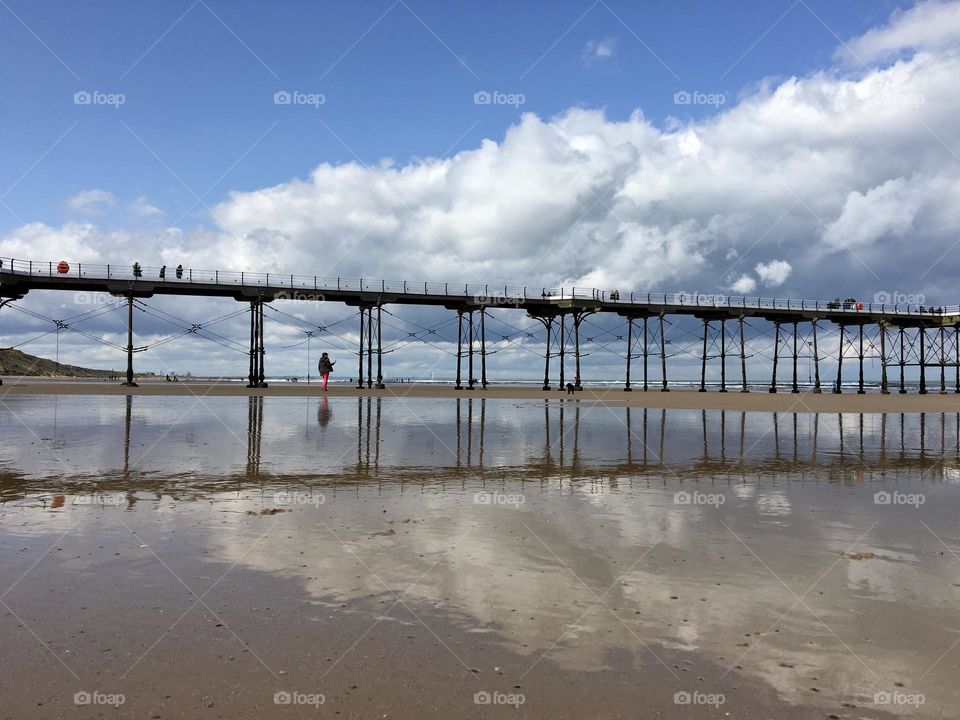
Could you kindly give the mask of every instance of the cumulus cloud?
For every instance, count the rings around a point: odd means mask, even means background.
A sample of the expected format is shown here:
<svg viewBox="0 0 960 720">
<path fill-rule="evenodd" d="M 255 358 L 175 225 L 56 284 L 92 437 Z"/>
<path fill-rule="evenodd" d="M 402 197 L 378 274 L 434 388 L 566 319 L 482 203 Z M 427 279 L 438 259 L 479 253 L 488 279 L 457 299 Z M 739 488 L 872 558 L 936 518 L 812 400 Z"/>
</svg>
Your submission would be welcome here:
<svg viewBox="0 0 960 720">
<path fill-rule="evenodd" d="M 589 40 L 585 45 L 582 56 L 585 63 L 592 64 L 610 59 L 615 55 L 616 49 L 616 38 L 605 38 L 601 40 Z"/>
<path fill-rule="evenodd" d="M 847 197 L 839 217 L 826 228 L 823 234 L 824 242 L 830 247 L 850 249 L 872 244 L 884 237 L 901 238 L 911 227 L 923 200 L 923 189 L 903 178 L 896 178 L 863 192 L 851 191 Z"/>
<path fill-rule="evenodd" d="M 879 57 L 871 48 L 894 47 L 912 37 L 925 51 L 852 71 L 840 65 L 761 85 L 704 119 L 656 123 L 641 111 L 616 119 L 597 109 L 573 108 L 547 118 L 527 112 L 501 135 L 450 157 L 373 164 L 321 163 L 307 176 L 252 191 L 234 192 L 212 208 L 213 228 L 179 227 L 156 231 L 157 216 L 142 230 L 111 231 L 90 223 L 29 224 L 0 236 L 0 255 L 93 262 L 130 262 L 355 277 L 545 286 L 574 285 L 670 292 L 682 287 L 752 293 L 758 285 L 795 288 L 806 296 L 834 297 L 838 290 L 870 297 L 878 288 L 907 287 L 937 303 L 954 302 L 960 254 L 951 251 L 960 234 L 960 167 L 954 153 L 960 153 L 960 99 L 955 86 L 960 73 L 960 33 L 941 14 L 955 11 L 939 2 L 894 15 L 888 24 L 849 44 L 871 57 Z"/>
<path fill-rule="evenodd" d="M 923 260 L 897 242 L 898 232 L 868 232 L 856 224 L 859 195 L 877 203 L 898 196 L 908 210 L 916 206 L 916 194 L 938 187 L 925 229 L 931 248 L 949 241 L 959 228 L 948 193 L 960 179 L 960 168 L 943 146 L 960 147 L 959 100 L 953 88 L 960 66 L 955 51 L 916 57 L 851 79 L 827 70 L 761 89 L 724 111 L 698 122 L 660 129 L 640 112 L 618 121 L 600 111 L 575 108 L 547 120 L 528 112 L 498 141 L 488 140 L 451 158 L 364 167 L 356 163 L 320 165 L 310 177 L 251 192 L 235 193 L 215 208 L 216 218 L 226 233 L 217 254 L 255 263 L 265 261 L 247 254 L 246 246 L 285 267 L 315 267 L 333 274 L 415 273 L 430 278 L 477 281 L 496 278 L 554 284 L 620 283 L 661 290 L 672 286 L 720 287 L 731 272 L 740 274 L 774 252 L 789 259 L 795 279 L 810 293 L 870 266 L 877 277 L 904 269 L 891 259 Z M 862 245 L 857 262 L 827 257 L 838 248 Z M 921 104 L 896 103 L 889 98 L 921 93 L 927 100 Z"/>
<path fill-rule="evenodd" d="M 906 50 L 939 50 L 953 46 L 960 31 L 960 2 L 955 1 L 929 0 L 906 10 L 897 10 L 886 25 L 870 30 L 862 36 L 842 46 L 838 53 L 840 57 L 862 63 L 879 60 L 897 55 Z"/>
<path fill-rule="evenodd" d="M 105 209 L 117 206 L 117 200 L 111 192 L 101 189 L 92 189 L 81 192 L 67 200 L 67 208 L 72 212 L 88 215 L 98 215 L 103 213 Z"/>
<path fill-rule="evenodd" d="M 732 291 L 739 295 L 749 295 L 755 291 L 757 284 L 755 279 L 750 274 L 742 274 L 731 286 Z"/>
<path fill-rule="evenodd" d="M 777 287 L 783 284 L 790 275 L 792 268 L 789 262 L 782 260 L 774 260 L 768 263 L 760 263 L 756 265 L 755 270 L 764 286 L 770 288 Z"/>
</svg>

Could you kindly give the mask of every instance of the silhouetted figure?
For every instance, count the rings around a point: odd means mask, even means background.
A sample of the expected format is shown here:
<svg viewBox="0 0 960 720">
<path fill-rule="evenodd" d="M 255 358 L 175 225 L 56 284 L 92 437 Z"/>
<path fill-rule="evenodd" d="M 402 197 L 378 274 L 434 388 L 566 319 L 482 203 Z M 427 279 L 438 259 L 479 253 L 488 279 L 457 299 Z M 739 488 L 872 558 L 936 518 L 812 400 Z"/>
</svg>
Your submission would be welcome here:
<svg viewBox="0 0 960 720">
<path fill-rule="evenodd" d="M 139 262 L 135 262 L 132 267 L 133 274 L 136 279 L 142 277 L 142 269 Z"/>
<path fill-rule="evenodd" d="M 159 278 L 161 279 L 165 279 L 166 267 L 166 265 L 163 265 L 160 269 L 159 274 Z"/>
<path fill-rule="evenodd" d="M 183 275 L 183 268 L 182 264 L 178 265 L 175 271 L 177 280 L 178 279 L 182 279 Z"/>
</svg>

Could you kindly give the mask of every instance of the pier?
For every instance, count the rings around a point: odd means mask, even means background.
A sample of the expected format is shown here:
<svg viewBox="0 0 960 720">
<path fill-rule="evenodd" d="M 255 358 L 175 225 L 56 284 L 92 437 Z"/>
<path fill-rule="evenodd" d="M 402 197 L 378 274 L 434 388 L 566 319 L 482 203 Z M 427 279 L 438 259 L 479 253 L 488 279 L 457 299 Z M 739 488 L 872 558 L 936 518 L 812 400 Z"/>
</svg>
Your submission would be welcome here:
<svg viewBox="0 0 960 720">
<path fill-rule="evenodd" d="M 0 323 L 32 291 L 105 294 L 124 302 L 127 310 L 126 385 L 134 385 L 134 355 L 144 349 L 133 346 L 134 310 L 155 296 L 229 298 L 241 303 L 250 323 L 246 370 L 249 388 L 266 387 L 265 309 L 278 300 L 294 300 L 340 304 L 358 314 L 357 388 L 384 388 L 383 316 L 389 306 L 440 307 L 456 315 L 455 389 L 469 391 L 488 389 L 488 316 L 490 309 L 517 311 L 541 323 L 543 330 L 543 389 L 583 389 L 582 323 L 597 314 L 617 316 L 624 325 L 624 335 L 616 335 L 624 365 L 624 391 L 670 391 L 667 325 L 676 316 L 695 318 L 700 324 L 700 392 L 707 392 L 707 368 L 719 365 L 719 392 L 746 392 L 759 378 L 748 378 L 746 324 L 764 323 L 773 333 L 768 392 L 800 393 L 799 361 L 806 358 L 813 367 L 813 392 L 843 392 L 844 360 L 854 365 L 858 394 L 865 393 L 864 359 L 879 357 L 881 366 L 880 393 L 908 393 L 905 369 L 916 368 L 919 375 L 918 393 L 960 393 L 960 306 L 927 307 L 816 299 L 794 299 L 632 291 L 578 287 L 547 287 L 337 278 L 274 273 L 75 263 L 0 258 Z M 826 349 L 817 334 L 827 323 L 839 330 L 838 347 Z M 827 357 L 836 358 L 836 376 L 828 379 L 821 374 L 821 361 Z M 25 311 L 62 329 L 74 329 L 69 322 Z M 210 333 L 206 325 L 185 326 L 183 333 Z"/>
</svg>

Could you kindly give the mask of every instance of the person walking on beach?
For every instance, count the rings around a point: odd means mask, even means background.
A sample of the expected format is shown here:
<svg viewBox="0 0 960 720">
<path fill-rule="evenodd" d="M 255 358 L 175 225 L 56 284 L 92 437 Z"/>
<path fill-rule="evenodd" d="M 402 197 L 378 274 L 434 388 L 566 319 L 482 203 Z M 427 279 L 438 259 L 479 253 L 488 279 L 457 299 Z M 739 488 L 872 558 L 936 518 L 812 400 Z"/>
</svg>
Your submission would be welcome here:
<svg viewBox="0 0 960 720">
<path fill-rule="evenodd" d="M 323 352 L 318 363 L 318 370 L 322 379 L 322 390 L 327 391 L 328 378 L 334 367 L 336 361 L 330 359 L 327 352 Z"/>
</svg>

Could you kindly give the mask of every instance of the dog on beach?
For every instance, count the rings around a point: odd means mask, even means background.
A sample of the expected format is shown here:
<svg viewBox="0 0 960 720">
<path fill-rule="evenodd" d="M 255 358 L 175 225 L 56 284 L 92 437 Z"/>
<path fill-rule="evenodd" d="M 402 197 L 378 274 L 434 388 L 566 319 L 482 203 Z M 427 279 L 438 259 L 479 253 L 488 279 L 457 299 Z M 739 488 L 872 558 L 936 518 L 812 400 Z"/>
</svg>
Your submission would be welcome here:
<svg viewBox="0 0 960 720">
<path fill-rule="evenodd" d="M 575 385 L 572 383 L 567 383 L 565 387 L 566 387 L 567 394 L 573 394 L 575 391 Z"/>
</svg>

